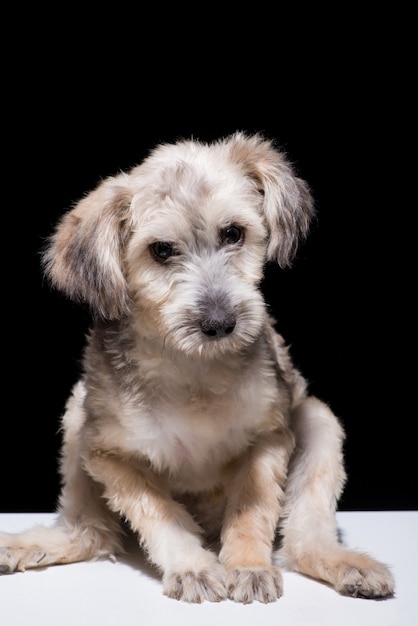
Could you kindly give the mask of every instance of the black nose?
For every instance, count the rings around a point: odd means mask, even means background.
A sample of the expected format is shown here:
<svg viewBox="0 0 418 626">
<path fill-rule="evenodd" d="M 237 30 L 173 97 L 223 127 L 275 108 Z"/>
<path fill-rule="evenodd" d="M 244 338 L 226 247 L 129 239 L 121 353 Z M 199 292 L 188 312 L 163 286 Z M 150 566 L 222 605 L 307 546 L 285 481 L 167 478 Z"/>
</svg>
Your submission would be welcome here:
<svg viewBox="0 0 418 626">
<path fill-rule="evenodd" d="M 234 329 L 236 324 L 236 318 L 231 314 L 226 316 L 220 317 L 214 317 L 208 318 L 201 320 L 200 325 L 202 331 L 207 337 L 212 338 L 219 338 L 223 337 L 232 333 Z"/>
</svg>

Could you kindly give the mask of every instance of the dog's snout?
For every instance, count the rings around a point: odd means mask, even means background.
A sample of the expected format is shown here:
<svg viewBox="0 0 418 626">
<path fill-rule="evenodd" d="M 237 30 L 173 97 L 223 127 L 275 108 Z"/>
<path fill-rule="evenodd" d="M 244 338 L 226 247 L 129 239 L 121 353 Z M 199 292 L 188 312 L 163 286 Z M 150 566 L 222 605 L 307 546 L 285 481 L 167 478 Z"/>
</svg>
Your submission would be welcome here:
<svg viewBox="0 0 418 626">
<path fill-rule="evenodd" d="M 236 323 L 235 317 L 231 314 L 221 317 L 212 317 L 201 320 L 200 325 L 202 331 L 207 337 L 212 338 L 219 338 L 223 337 L 232 333 L 235 327 Z"/>
</svg>

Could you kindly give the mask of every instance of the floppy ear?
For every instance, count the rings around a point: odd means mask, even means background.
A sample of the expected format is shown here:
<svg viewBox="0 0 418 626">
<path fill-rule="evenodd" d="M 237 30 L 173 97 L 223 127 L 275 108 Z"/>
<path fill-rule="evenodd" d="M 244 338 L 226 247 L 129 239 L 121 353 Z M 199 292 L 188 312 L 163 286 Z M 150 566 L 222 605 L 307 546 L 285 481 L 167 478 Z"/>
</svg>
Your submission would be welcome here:
<svg viewBox="0 0 418 626">
<path fill-rule="evenodd" d="M 46 275 L 54 286 L 76 301 L 89 303 L 93 313 L 107 319 L 118 318 L 128 311 L 129 303 L 127 287 L 122 268 L 122 259 L 124 243 L 130 231 L 129 214 L 132 196 L 129 186 L 129 177 L 126 173 L 105 180 L 64 215 L 50 239 L 43 253 L 42 264 Z"/>
<path fill-rule="evenodd" d="M 299 244 L 306 238 L 311 220 L 314 214 L 313 200 L 307 183 L 295 175 L 292 167 L 283 153 L 275 149 L 271 141 L 265 140 L 259 133 L 248 137 L 243 133 L 237 132 L 229 140 L 232 158 L 244 168 L 246 172 L 255 182 L 258 189 L 264 196 L 262 208 L 269 232 L 269 240 L 267 246 L 267 259 L 275 261 L 283 268 L 290 265 Z"/>
</svg>

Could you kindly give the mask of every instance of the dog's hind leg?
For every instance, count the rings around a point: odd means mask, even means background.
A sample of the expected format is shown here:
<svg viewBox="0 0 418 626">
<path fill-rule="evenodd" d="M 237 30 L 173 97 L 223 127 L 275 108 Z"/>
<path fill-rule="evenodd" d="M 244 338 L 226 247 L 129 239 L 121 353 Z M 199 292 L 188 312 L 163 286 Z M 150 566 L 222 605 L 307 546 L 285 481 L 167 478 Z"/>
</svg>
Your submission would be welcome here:
<svg viewBox="0 0 418 626">
<path fill-rule="evenodd" d="M 98 486 L 79 467 L 64 488 L 61 497 L 61 502 L 55 523 L 51 526 L 38 525 L 19 533 L 0 533 L 0 575 L 28 569 L 108 557 L 123 552 L 122 543 L 122 528 L 117 517 L 105 507 L 98 494 Z"/>
<path fill-rule="evenodd" d="M 80 453 L 81 432 L 85 418 L 83 408 L 84 386 L 80 383 L 74 387 L 73 393 L 67 404 L 67 409 L 63 418 L 64 441 L 61 468 L 63 484 L 56 522 L 50 527 L 38 525 L 20 533 L 0 533 L 0 574 L 57 564 L 96 559 L 123 552 L 121 540 L 122 528 L 118 517 L 107 508 L 101 497 L 101 487 L 84 471 Z"/>
<path fill-rule="evenodd" d="M 286 494 L 286 501 L 279 530 L 282 537 L 281 547 L 276 556 L 281 566 L 329 583 L 341 594 L 369 598 L 387 597 L 394 594 L 394 579 L 388 567 L 363 553 L 347 549 L 340 543 L 335 513 L 337 502 L 345 481 L 342 448 L 344 433 L 337 419 L 327 406 L 314 397 L 307 397 L 297 406 L 292 417 L 296 443 L 296 447 L 290 466 Z"/>
<path fill-rule="evenodd" d="M 68 489 L 63 492 L 63 499 L 65 505 L 61 506 L 55 523 L 51 527 L 39 525 L 19 533 L 0 533 L 0 574 L 12 573 L 16 571 L 23 571 L 27 569 L 94 559 L 111 556 L 122 551 L 120 532 L 121 528 L 116 517 L 99 500 L 95 492 L 96 486 L 87 484 L 92 480 L 84 475 L 78 482 L 77 487 L 84 486 L 75 499 L 69 499 Z"/>
</svg>

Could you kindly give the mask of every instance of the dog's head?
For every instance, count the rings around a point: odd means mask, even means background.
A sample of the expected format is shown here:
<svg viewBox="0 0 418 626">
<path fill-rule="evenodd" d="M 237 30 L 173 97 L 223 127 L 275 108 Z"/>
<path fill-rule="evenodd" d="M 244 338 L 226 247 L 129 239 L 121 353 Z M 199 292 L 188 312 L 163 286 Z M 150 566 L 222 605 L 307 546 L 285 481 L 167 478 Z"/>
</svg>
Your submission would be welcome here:
<svg viewBox="0 0 418 626">
<path fill-rule="evenodd" d="M 72 298 L 89 304 L 94 315 L 107 319 L 114 319 L 133 314 L 140 332 L 160 338 L 172 349 L 180 350 L 190 355 L 212 355 L 242 348 L 258 337 L 265 320 L 265 305 L 259 287 L 266 261 L 273 260 L 284 268 L 291 263 L 298 245 L 306 237 L 313 212 L 313 203 L 307 184 L 296 176 L 285 156 L 260 135 L 249 135 L 240 132 L 211 144 L 188 140 L 157 146 L 142 163 L 127 173 L 108 178 L 64 215 L 44 252 L 43 261 L 46 274 L 55 286 Z"/>
</svg>

